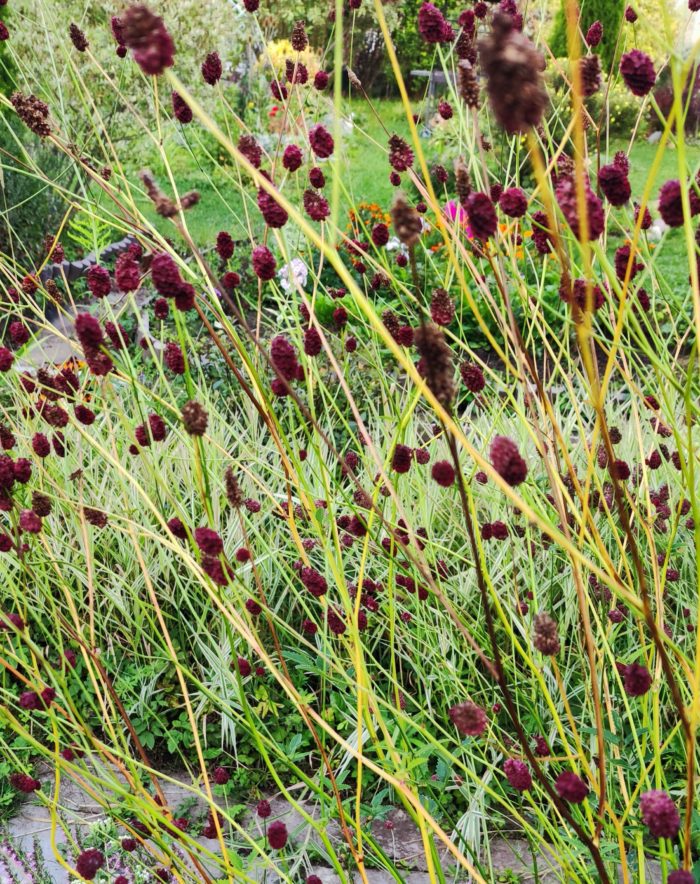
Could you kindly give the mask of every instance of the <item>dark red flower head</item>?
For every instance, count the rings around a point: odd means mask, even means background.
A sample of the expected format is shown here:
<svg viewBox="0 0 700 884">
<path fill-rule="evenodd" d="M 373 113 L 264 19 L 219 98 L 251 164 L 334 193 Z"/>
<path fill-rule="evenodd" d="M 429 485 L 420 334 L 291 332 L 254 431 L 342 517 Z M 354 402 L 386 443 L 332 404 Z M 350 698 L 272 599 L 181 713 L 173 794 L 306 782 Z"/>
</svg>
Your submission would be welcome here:
<svg viewBox="0 0 700 884">
<path fill-rule="evenodd" d="M 469 391 L 476 394 L 482 391 L 485 386 L 485 379 L 481 368 L 477 365 L 471 363 L 463 362 L 460 366 L 460 374 L 465 385 Z"/>
<path fill-rule="evenodd" d="M 89 45 L 85 35 L 81 29 L 74 23 L 71 23 L 69 27 L 69 34 L 71 41 L 76 49 L 80 52 L 85 52 Z"/>
<path fill-rule="evenodd" d="M 14 356 L 11 351 L 4 347 L 0 347 L 0 371 L 5 372 L 9 371 L 14 361 Z"/>
<path fill-rule="evenodd" d="M 680 819 L 678 811 L 673 801 L 667 793 L 661 790 L 652 790 L 640 795 L 640 808 L 642 819 L 652 836 L 659 838 L 675 838 L 680 828 Z"/>
<path fill-rule="evenodd" d="M 174 64 L 175 45 L 161 18 L 153 13 L 144 5 L 138 4 L 127 8 L 120 18 L 121 24 L 121 38 L 126 46 L 133 51 L 134 59 L 147 75 L 158 75 Z"/>
<path fill-rule="evenodd" d="M 295 379 L 298 373 L 299 366 L 295 349 L 288 339 L 282 335 L 277 335 L 272 339 L 270 347 L 270 357 L 273 366 L 280 375 L 287 380 L 291 380 Z"/>
<path fill-rule="evenodd" d="M 282 159 L 282 163 L 285 169 L 291 172 L 296 171 L 302 164 L 303 158 L 301 149 L 296 145 L 290 144 L 285 147 Z"/>
<path fill-rule="evenodd" d="M 603 37 L 603 27 L 600 21 L 596 20 L 590 26 L 586 35 L 586 42 L 589 47 L 593 48 L 599 45 Z"/>
<path fill-rule="evenodd" d="M 173 91 L 171 95 L 173 113 L 176 119 L 182 124 L 187 124 L 191 122 L 193 118 L 193 114 L 192 110 L 183 97 L 179 95 L 176 91 Z"/>
<path fill-rule="evenodd" d="M 514 441 L 504 436 L 496 436 L 491 443 L 490 454 L 491 463 L 496 472 L 511 486 L 516 486 L 524 481 L 527 475 L 528 469 L 526 462 L 521 456 Z"/>
<path fill-rule="evenodd" d="M 412 150 L 404 139 L 394 133 L 389 139 L 389 162 L 393 169 L 398 172 L 404 172 L 412 167 L 414 160 L 414 154 Z"/>
<path fill-rule="evenodd" d="M 213 772 L 212 778 L 217 785 L 225 785 L 230 779 L 230 775 L 227 769 L 223 767 L 219 766 Z"/>
<path fill-rule="evenodd" d="M 262 819 L 267 819 L 271 815 L 272 811 L 270 803 L 267 800 L 263 799 L 258 802 L 256 808 L 256 812 L 258 816 Z"/>
<path fill-rule="evenodd" d="M 314 597 L 319 598 L 327 592 L 327 583 L 325 579 L 320 573 L 310 566 L 304 566 L 300 572 L 300 579 L 305 587 Z"/>
<path fill-rule="evenodd" d="M 254 247 L 251 259 L 254 272 L 262 281 L 268 281 L 274 278 L 276 270 L 276 262 L 274 257 L 268 247 L 260 244 L 259 246 Z"/>
<path fill-rule="evenodd" d="M 23 773 L 14 773 L 9 776 L 10 783 L 14 788 L 21 792 L 28 794 L 41 788 L 41 785 L 39 781 L 28 775 Z"/>
<path fill-rule="evenodd" d="M 101 851 L 95 848 L 91 848 L 83 851 L 78 857 L 76 864 L 76 870 L 81 877 L 87 880 L 93 880 L 100 869 L 104 866 L 105 858 Z"/>
<path fill-rule="evenodd" d="M 444 487 L 449 487 L 454 483 L 456 475 L 454 468 L 447 460 L 435 462 L 432 467 L 431 474 L 436 483 Z"/>
<path fill-rule="evenodd" d="M 228 261 L 233 256 L 234 250 L 234 242 L 230 234 L 225 231 L 221 231 L 217 234 L 216 243 L 216 251 L 223 262 Z"/>
<path fill-rule="evenodd" d="M 105 297 L 111 292 L 111 279 L 107 269 L 97 264 L 90 266 L 87 275 L 87 284 L 90 291 L 94 297 L 101 298 Z"/>
<path fill-rule="evenodd" d="M 556 184 L 555 195 L 563 214 L 577 239 L 581 239 L 582 233 L 579 221 L 578 186 L 573 176 L 565 175 L 560 177 Z M 597 240 L 605 229 L 605 218 L 602 203 L 590 186 L 587 178 L 584 183 L 584 189 L 587 223 L 587 240 Z"/>
<path fill-rule="evenodd" d="M 309 172 L 309 181 L 311 185 L 317 189 L 322 189 L 325 185 L 325 177 L 321 169 L 317 167 L 313 167 Z"/>
<path fill-rule="evenodd" d="M 577 775 L 570 771 L 563 771 L 557 778 L 555 782 L 555 787 L 558 794 L 561 799 L 570 803 L 579 804 L 583 802 L 589 793 L 589 788 L 585 782 Z"/>
<path fill-rule="evenodd" d="M 496 233 L 498 226 L 497 218 L 494 206 L 490 198 L 486 193 L 478 192 L 471 192 L 467 198 L 465 207 L 473 234 L 479 239 L 485 242 Z"/>
<path fill-rule="evenodd" d="M 80 313 L 76 316 L 75 323 L 75 331 L 81 345 L 85 351 L 97 349 L 104 344 L 104 336 L 98 320 L 89 313 Z"/>
<path fill-rule="evenodd" d="M 434 44 L 438 43 L 449 42 L 454 36 L 452 28 L 444 17 L 442 12 L 430 2 L 424 2 L 419 10 L 417 18 L 417 25 L 419 34 L 425 42 Z"/>
<path fill-rule="evenodd" d="M 260 168 L 262 160 L 262 150 L 253 136 L 247 135 L 241 135 L 238 141 L 237 147 L 241 154 L 256 168 Z"/>
<path fill-rule="evenodd" d="M 321 222 L 330 216 L 330 208 L 326 199 L 319 193 L 316 190 L 308 189 L 303 193 L 303 202 L 305 210 L 313 221 Z"/>
<path fill-rule="evenodd" d="M 51 127 L 49 121 L 49 106 L 34 95 L 25 95 L 20 92 L 14 92 L 10 100 L 18 116 L 26 126 L 40 138 L 47 138 L 51 133 Z"/>
<path fill-rule="evenodd" d="M 221 59 L 217 51 L 208 54 L 201 66 L 201 71 L 203 78 L 207 84 L 214 86 L 220 80 L 223 71 Z"/>
<path fill-rule="evenodd" d="M 413 449 L 408 446 L 401 444 L 396 444 L 392 458 L 392 469 L 398 473 L 407 473 L 411 466 L 413 459 Z"/>
<path fill-rule="evenodd" d="M 164 355 L 164 361 L 169 370 L 175 374 L 180 375 L 185 373 L 185 363 L 183 354 L 179 345 L 175 342 L 169 342 L 165 344 Z"/>
<path fill-rule="evenodd" d="M 527 198 L 523 190 L 517 187 L 506 189 L 501 195 L 499 201 L 499 205 L 504 214 L 510 217 L 517 218 L 521 217 L 527 212 Z"/>
<path fill-rule="evenodd" d="M 455 305 L 447 291 L 441 288 L 437 288 L 432 293 L 430 306 L 431 318 L 437 325 L 444 326 L 449 326 L 454 318 L 455 312 Z"/>
<path fill-rule="evenodd" d="M 140 274 L 138 262 L 135 259 L 129 252 L 125 252 L 118 257 L 115 267 L 115 281 L 119 289 L 124 292 L 136 291 L 140 284 Z"/>
<path fill-rule="evenodd" d="M 194 530 L 194 535 L 197 545 L 203 553 L 213 556 L 221 554 L 223 550 L 223 541 L 217 532 L 207 527 L 201 527 Z"/>
<path fill-rule="evenodd" d="M 614 162 L 611 164 L 601 167 L 598 177 L 598 182 L 601 190 L 610 203 L 614 206 L 622 206 L 629 200 L 631 193 L 630 183 L 625 170 L 619 163 Z"/>
<path fill-rule="evenodd" d="M 487 715 L 483 709 L 471 701 L 467 701 L 449 708 L 449 714 L 450 718 L 460 734 L 468 736 L 480 736 L 486 729 L 488 722 Z"/>
<path fill-rule="evenodd" d="M 526 763 L 521 760 L 513 758 L 508 758 L 504 763 L 503 770 L 510 785 L 518 791 L 522 792 L 530 790 L 532 786 L 532 776 Z"/>
<path fill-rule="evenodd" d="M 674 870 L 668 875 L 667 884 L 694 884 L 695 880 L 694 876 L 690 871 L 682 870 Z"/>
<path fill-rule="evenodd" d="M 277 200 L 274 196 L 264 189 L 260 188 L 257 195 L 257 203 L 264 220 L 269 227 L 277 229 L 281 228 L 288 222 L 288 213 Z"/>
<path fill-rule="evenodd" d="M 659 195 L 659 211 L 665 223 L 672 227 L 679 227 L 683 225 L 684 218 L 681 186 L 679 180 L 668 180 L 661 188 Z"/>
<path fill-rule="evenodd" d="M 622 56 L 620 63 L 620 71 L 626 85 L 633 94 L 639 97 L 647 95 L 653 87 L 656 81 L 656 73 L 652 62 L 648 55 L 640 50 L 634 49 Z"/>
<path fill-rule="evenodd" d="M 321 124 L 317 124 L 310 129 L 309 134 L 309 139 L 310 145 L 315 155 L 322 159 L 330 157 L 333 153 L 334 149 L 334 142 L 331 135 Z"/>
<path fill-rule="evenodd" d="M 633 663 L 624 667 L 623 684 L 625 691 L 629 696 L 638 697 L 647 693 L 651 687 L 653 680 L 647 668 L 639 664 Z"/>
<path fill-rule="evenodd" d="M 282 850 L 288 841 L 288 834 L 286 826 L 281 820 L 276 820 L 269 825 L 267 831 L 268 840 L 270 847 L 276 850 Z"/>
</svg>

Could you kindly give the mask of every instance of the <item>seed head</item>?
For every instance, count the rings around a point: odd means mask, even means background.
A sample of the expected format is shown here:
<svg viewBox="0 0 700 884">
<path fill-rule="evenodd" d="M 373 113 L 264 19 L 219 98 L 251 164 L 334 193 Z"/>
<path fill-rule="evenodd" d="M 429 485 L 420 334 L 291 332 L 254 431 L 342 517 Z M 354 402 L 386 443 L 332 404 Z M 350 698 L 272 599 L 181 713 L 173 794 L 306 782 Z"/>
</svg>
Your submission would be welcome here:
<svg viewBox="0 0 700 884">
<path fill-rule="evenodd" d="M 533 645 L 541 653 L 547 656 L 554 656 L 560 651 L 560 641 L 558 635 L 557 625 L 553 618 L 546 612 L 539 612 L 534 619 L 534 624 Z"/>
<path fill-rule="evenodd" d="M 194 400 L 190 400 L 183 406 L 181 415 L 184 427 L 187 433 L 193 436 L 203 436 L 206 431 L 208 423 L 208 415 L 204 407 Z"/>
<path fill-rule="evenodd" d="M 243 502 L 242 491 L 231 466 L 226 468 L 224 476 L 225 484 L 225 491 L 227 499 L 230 505 L 238 510 Z"/>
<path fill-rule="evenodd" d="M 477 109 L 480 103 L 479 83 L 472 63 L 466 59 L 462 59 L 458 65 L 458 94 L 467 107 Z"/>
<path fill-rule="evenodd" d="M 299 20 L 295 22 L 292 32 L 290 41 L 293 49 L 297 52 L 302 52 L 308 47 L 308 40 L 305 29 L 305 24 L 303 20 Z"/>
<path fill-rule="evenodd" d="M 482 69 L 485 75 L 490 102 L 497 120 L 509 134 L 523 133 L 540 123 L 547 101 L 547 96 L 541 73 L 544 69 L 544 59 L 527 37 L 515 28 L 513 17 L 497 11 L 494 15 L 491 34 L 479 42 L 479 50 Z"/>
<path fill-rule="evenodd" d="M 69 34 L 71 41 L 78 52 L 85 52 L 89 45 L 84 33 L 75 23 L 71 23 L 69 27 Z"/>
<path fill-rule="evenodd" d="M 51 135 L 51 128 L 49 122 L 49 106 L 33 95 L 26 95 L 15 91 L 10 100 L 18 116 L 29 129 L 42 139 Z"/>
<path fill-rule="evenodd" d="M 420 217 L 415 208 L 410 205 L 402 194 L 398 193 L 395 198 L 391 211 L 392 221 L 395 232 L 401 242 L 410 247 L 416 245 L 420 238 L 422 231 L 422 223 Z"/>
<path fill-rule="evenodd" d="M 421 358 L 418 367 L 420 373 L 426 380 L 428 387 L 441 405 L 448 410 L 451 405 L 455 394 L 452 352 L 441 329 L 432 323 L 426 323 L 415 330 L 415 346 Z"/>
</svg>

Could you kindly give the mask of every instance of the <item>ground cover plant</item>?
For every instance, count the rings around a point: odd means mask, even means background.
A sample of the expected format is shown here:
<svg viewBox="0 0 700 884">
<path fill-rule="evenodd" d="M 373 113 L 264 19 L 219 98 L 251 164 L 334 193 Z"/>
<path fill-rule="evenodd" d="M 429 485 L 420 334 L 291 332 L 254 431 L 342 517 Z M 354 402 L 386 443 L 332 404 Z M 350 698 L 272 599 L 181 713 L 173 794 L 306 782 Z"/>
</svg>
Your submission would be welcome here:
<svg viewBox="0 0 700 884">
<path fill-rule="evenodd" d="M 700 723 L 698 405 L 700 155 L 689 132 L 698 52 L 677 42 L 699 4 L 659 12 L 655 49 L 640 48 L 642 5 L 606 12 L 605 25 L 567 0 L 547 30 L 547 10 L 528 3 L 411 4 L 413 34 L 398 34 L 395 3 L 336 0 L 271 38 L 267 0 L 208 1 L 189 44 L 186 7 L 132 4 L 70 20 L 48 1 L 27 7 L 8 2 L 1 22 L 3 200 L 0 350 L 0 695 L 0 805 L 6 813 L 30 793 L 65 831 L 57 856 L 72 880 L 318 880 L 317 866 L 342 882 L 380 868 L 400 882 L 409 874 L 376 835 L 394 807 L 403 808 L 419 834 L 428 880 L 492 882 L 491 843 L 505 830 L 554 863 L 561 881 L 643 882 L 651 859 L 669 884 L 700 880 L 697 731 Z M 86 836 L 61 820 L 60 785 L 68 779 L 104 809 L 104 820 Z M 436 96 L 406 80 L 413 64 L 396 50 L 415 43 L 444 83 Z M 382 102 L 349 64 L 359 58 L 395 95 Z M 184 773 L 188 803 L 172 807 L 165 788 Z M 221 62 L 228 23 L 242 67 Z M 1 861 L 30 862 L 7 840 Z"/>
</svg>

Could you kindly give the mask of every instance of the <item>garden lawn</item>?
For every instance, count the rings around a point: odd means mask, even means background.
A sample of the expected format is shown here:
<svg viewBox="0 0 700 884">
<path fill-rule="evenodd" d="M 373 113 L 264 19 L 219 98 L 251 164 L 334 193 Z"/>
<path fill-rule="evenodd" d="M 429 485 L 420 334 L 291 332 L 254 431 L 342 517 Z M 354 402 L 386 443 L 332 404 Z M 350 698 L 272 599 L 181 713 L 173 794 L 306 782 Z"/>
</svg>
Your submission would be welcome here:
<svg viewBox="0 0 700 884">
<path fill-rule="evenodd" d="M 165 148 L 174 177 L 182 185 L 200 192 L 200 203 L 187 213 L 186 220 L 191 236 L 198 246 L 206 248 L 212 245 L 219 230 L 229 230 L 235 239 L 246 239 L 248 226 L 254 230 L 259 226 L 259 212 L 252 202 L 243 205 L 239 189 L 234 186 L 235 170 L 224 162 L 225 154 L 213 140 L 192 126 L 172 128 L 166 137 Z M 344 149 L 341 161 L 346 168 L 342 177 L 341 214 L 360 202 L 375 203 L 386 211 L 389 207 L 396 189 L 390 184 L 385 152 L 388 135 L 395 132 L 408 138 L 408 127 L 400 100 L 373 100 L 371 109 L 363 99 L 344 103 L 345 118 L 352 121 L 352 128 L 344 130 Z M 659 250 L 657 267 L 669 288 L 662 296 L 670 303 L 670 310 L 678 311 L 687 301 L 689 272 L 682 230 L 671 230 L 653 247 Z M 638 140 L 632 147 L 630 155 L 630 179 L 633 193 L 642 193 L 659 146 Z M 678 175 L 678 158 L 675 150 L 668 147 L 662 150 L 655 183 L 650 192 L 650 206 L 653 212 L 661 183 Z M 168 174 L 159 156 L 153 154 L 129 171 L 136 183 L 140 169 L 146 166 L 152 170 L 163 187 L 167 188 Z M 173 232 L 167 223 L 158 219 L 148 198 L 143 195 L 138 207 L 171 237 Z M 628 143 L 619 137 L 610 140 L 607 158 L 611 160 L 617 150 L 628 150 Z M 692 169 L 700 156 L 700 148 L 690 144 L 687 158 Z M 423 144 L 429 160 L 437 160 L 429 139 L 424 139 Z M 609 243 L 611 255 L 620 243 L 612 236 Z"/>
</svg>

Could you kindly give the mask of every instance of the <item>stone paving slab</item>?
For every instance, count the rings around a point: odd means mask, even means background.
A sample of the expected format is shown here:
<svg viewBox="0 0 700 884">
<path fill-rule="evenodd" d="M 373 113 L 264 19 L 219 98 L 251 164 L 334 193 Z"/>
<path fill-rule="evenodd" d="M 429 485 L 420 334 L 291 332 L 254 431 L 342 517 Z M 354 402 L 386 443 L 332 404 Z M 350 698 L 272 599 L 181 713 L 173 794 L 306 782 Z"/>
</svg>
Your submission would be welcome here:
<svg viewBox="0 0 700 884">
<path fill-rule="evenodd" d="M 430 878 L 426 871 L 420 832 L 402 808 L 394 808 L 384 820 L 374 820 L 370 825 L 372 834 L 387 855 L 402 871 L 399 878 L 403 884 L 428 884 Z M 490 837 L 488 851 L 494 872 L 491 881 L 496 883 L 500 874 L 511 873 L 520 884 L 557 884 L 571 880 L 547 852 L 537 854 L 537 876 L 534 871 L 533 860 L 527 841 L 515 835 L 511 837 Z M 51 880 L 61 884 L 67 884 L 67 873 L 55 858 L 51 842 L 51 821 L 49 809 L 30 797 L 22 803 L 18 813 L 4 829 L 23 849 L 31 849 L 35 838 L 41 848 Z M 61 782 L 59 809 L 61 819 L 72 829 L 86 827 L 104 817 L 103 809 L 72 780 L 64 778 Z M 301 812 L 278 797 L 271 796 L 272 820 L 279 819 L 286 823 L 292 843 L 311 842 L 321 847 L 319 835 L 310 829 Z M 160 781 L 167 801 L 172 810 L 193 796 L 185 785 L 191 781 L 185 772 L 169 776 L 172 781 Z M 470 880 L 462 870 L 455 869 L 451 856 L 443 848 L 439 855 L 447 881 L 453 884 L 469 884 Z M 246 873 L 251 879 L 276 884 L 279 878 L 261 863 L 254 863 Z M 367 869 L 368 884 L 392 884 L 397 879 L 387 871 Z M 340 878 L 333 869 L 315 865 L 312 870 L 324 884 L 336 884 Z M 648 884 L 662 884 L 660 864 L 648 860 L 645 879 Z M 243 825 L 249 831 L 262 830 L 262 824 L 251 806 L 244 816 Z M 325 831 L 334 846 L 343 842 L 338 821 L 330 820 Z M 318 806 L 309 802 L 300 802 L 303 810 L 313 818 L 318 819 Z M 217 849 L 217 842 L 201 838 L 199 842 L 210 850 Z M 59 825 L 56 833 L 57 843 L 65 843 L 65 837 Z M 193 812 L 205 812 L 205 803 L 200 798 Z M 486 861 L 488 852 L 484 849 L 482 860 Z M 351 880 L 360 881 L 359 873 Z M 43 781 L 51 781 L 48 774 Z"/>
</svg>

